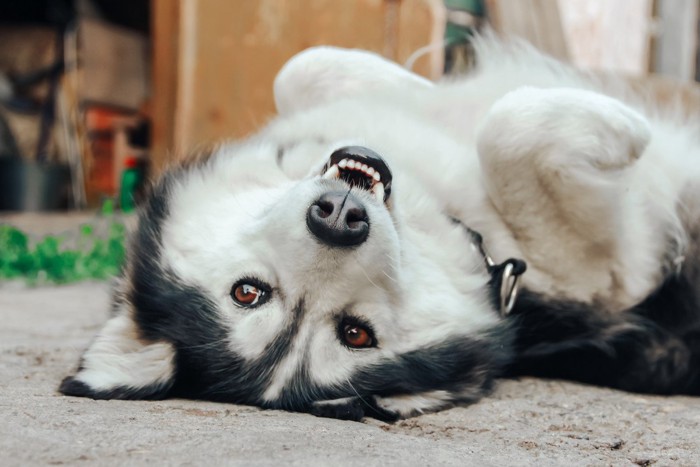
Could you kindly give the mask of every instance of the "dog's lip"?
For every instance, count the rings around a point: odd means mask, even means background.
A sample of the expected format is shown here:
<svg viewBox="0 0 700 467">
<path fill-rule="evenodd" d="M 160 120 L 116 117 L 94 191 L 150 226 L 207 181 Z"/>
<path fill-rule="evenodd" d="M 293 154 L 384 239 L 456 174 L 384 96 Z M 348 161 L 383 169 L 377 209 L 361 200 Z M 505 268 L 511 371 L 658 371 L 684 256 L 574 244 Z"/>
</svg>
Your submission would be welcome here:
<svg viewBox="0 0 700 467">
<path fill-rule="evenodd" d="M 362 146 L 347 146 L 334 151 L 331 155 L 321 174 L 325 178 L 338 178 L 354 186 L 368 191 L 376 196 L 379 201 L 386 203 L 390 199 L 392 176 L 391 171 L 382 157 L 372 150 Z"/>
</svg>

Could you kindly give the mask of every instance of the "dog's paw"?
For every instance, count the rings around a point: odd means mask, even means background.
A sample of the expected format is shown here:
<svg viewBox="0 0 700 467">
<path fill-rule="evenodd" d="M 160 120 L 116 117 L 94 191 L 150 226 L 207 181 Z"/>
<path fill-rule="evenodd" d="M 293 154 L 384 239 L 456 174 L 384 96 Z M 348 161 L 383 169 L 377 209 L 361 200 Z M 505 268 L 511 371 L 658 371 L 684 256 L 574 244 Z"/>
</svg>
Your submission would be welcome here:
<svg viewBox="0 0 700 467">
<path fill-rule="evenodd" d="M 422 393 L 399 395 L 387 397 L 376 397 L 373 402 L 377 410 L 387 414 L 392 414 L 394 420 L 408 418 L 441 410 L 454 406 L 457 394 L 453 394 L 447 391 L 436 390 Z M 465 402 L 470 402 L 474 400 L 469 393 L 469 397 L 465 397 Z"/>
<path fill-rule="evenodd" d="M 378 398 L 369 396 L 364 398 L 356 397 L 351 397 L 339 399 L 314 402 L 311 406 L 309 412 L 313 415 L 326 418 L 334 418 L 343 420 L 358 421 L 365 417 L 370 417 L 382 421 L 389 422 L 393 422 L 402 417 L 397 413 L 381 407 L 378 403 Z"/>
<path fill-rule="evenodd" d="M 446 391 L 437 390 L 422 393 L 398 395 L 385 397 L 378 396 L 354 397 L 314 402 L 311 406 L 309 412 L 314 415 L 321 417 L 358 421 L 365 417 L 369 417 L 389 423 L 399 420 L 437 411 L 451 407 L 456 403 L 455 397 L 459 396 Z M 472 402 L 476 398 L 472 391 L 466 391 L 462 395 L 464 402 Z"/>
<path fill-rule="evenodd" d="M 63 379 L 59 387 L 59 392 L 67 396 L 86 397 L 96 399 L 106 399 L 106 397 L 99 397 L 103 395 L 100 392 L 92 390 L 88 385 L 72 376 L 70 376 Z"/>
<path fill-rule="evenodd" d="M 124 399 L 122 400 L 161 400 L 165 398 L 170 387 L 169 383 L 154 384 L 147 386 L 135 387 L 137 386 L 118 386 L 107 389 L 97 389 L 78 379 L 77 376 L 70 376 L 63 379 L 59 387 L 59 392 L 64 395 L 68 396 L 89 398 L 97 400 Z"/>
<path fill-rule="evenodd" d="M 428 88 L 432 86 L 431 82 L 374 53 L 363 51 L 324 46 L 310 48 L 294 56 L 285 64 L 276 77 L 274 83 L 274 96 L 277 109 L 280 114 L 289 114 L 314 107 L 332 100 L 336 100 L 385 88 L 403 86 L 409 89 Z"/>
<path fill-rule="evenodd" d="M 510 164 L 524 159 L 545 169 L 575 168 L 584 165 L 603 171 L 615 171 L 630 165 L 641 156 L 650 139 L 650 124 L 642 115 L 620 101 L 592 91 L 569 88 L 557 88 L 547 89 L 524 87 L 508 93 L 493 105 L 479 130 L 478 145 L 481 160 L 488 164 L 502 162 Z"/>
<path fill-rule="evenodd" d="M 356 397 L 350 397 L 341 399 L 313 402 L 310 408 L 309 413 L 316 416 L 326 418 L 333 418 L 342 420 L 359 421 L 365 416 L 365 408 L 362 401 Z"/>
<path fill-rule="evenodd" d="M 75 375 L 65 378 L 58 389 L 65 395 L 98 399 L 160 399 L 165 397 L 174 382 L 176 353 L 173 345 L 164 341 L 151 342 L 141 338 L 139 329 L 130 314 L 122 312 L 110 319 L 105 325 L 89 347 L 83 354 L 80 365 Z"/>
</svg>

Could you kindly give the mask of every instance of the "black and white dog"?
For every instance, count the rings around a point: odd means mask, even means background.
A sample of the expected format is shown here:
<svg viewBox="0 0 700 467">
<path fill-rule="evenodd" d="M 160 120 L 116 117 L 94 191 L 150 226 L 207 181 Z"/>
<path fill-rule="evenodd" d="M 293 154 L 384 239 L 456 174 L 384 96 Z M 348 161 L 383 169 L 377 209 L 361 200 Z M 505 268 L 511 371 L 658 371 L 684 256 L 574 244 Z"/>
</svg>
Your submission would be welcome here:
<svg viewBox="0 0 700 467">
<path fill-rule="evenodd" d="M 595 80 L 543 56 L 526 46 L 482 39 L 479 44 L 479 70 L 466 80 L 435 85 L 375 55 L 359 51 L 315 47 L 296 56 L 281 70 L 274 85 L 279 117 L 249 140 L 227 145 L 169 171 L 155 185 L 142 210 L 115 298 L 113 315 L 83 355 L 77 373 L 61 384 L 63 394 L 96 398 L 147 399 L 183 396 L 293 410 L 351 419 L 369 416 L 390 420 L 478 400 L 499 375 L 527 374 L 571 379 L 635 391 L 700 394 L 700 131 L 685 120 L 661 113 L 640 98 L 618 92 L 611 96 Z"/>
</svg>

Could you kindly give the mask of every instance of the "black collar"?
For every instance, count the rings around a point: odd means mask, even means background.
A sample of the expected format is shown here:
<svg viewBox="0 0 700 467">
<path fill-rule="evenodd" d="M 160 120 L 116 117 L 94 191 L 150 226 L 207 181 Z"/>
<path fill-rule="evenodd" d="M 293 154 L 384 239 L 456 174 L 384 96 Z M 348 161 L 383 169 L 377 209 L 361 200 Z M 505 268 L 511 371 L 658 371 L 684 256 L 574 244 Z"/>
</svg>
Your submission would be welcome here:
<svg viewBox="0 0 700 467">
<path fill-rule="evenodd" d="M 517 258 L 510 258 L 498 264 L 495 263 L 485 248 L 482 235 L 478 232 L 468 227 L 457 218 L 451 217 L 452 221 L 460 225 L 466 232 L 470 236 L 473 248 L 480 253 L 484 260 L 485 266 L 491 277 L 490 283 L 492 299 L 498 309 L 501 316 L 507 316 L 512 310 L 515 304 L 517 298 L 519 286 L 522 274 L 526 271 L 527 266 L 525 261 Z"/>
</svg>

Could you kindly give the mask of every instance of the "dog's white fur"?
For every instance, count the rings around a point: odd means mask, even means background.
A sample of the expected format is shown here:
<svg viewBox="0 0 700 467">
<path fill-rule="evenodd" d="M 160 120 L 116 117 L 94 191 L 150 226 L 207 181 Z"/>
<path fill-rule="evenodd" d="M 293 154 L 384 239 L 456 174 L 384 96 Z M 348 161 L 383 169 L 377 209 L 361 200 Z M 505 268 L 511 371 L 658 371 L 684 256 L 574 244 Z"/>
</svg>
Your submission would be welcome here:
<svg viewBox="0 0 700 467">
<path fill-rule="evenodd" d="M 673 257 L 682 260 L 685 240 L 678 212 L 683 190 L 700 178 L 700 151 L 692 128 L 646 112 L 642 103 L 605 96 L 597 83 L 522 46 L 505 46 L 487 41 L 481 43 L 481 69 L 467 80 L 435 85 L 371 53 L 325 47 L 307 50 L 290 60 L 276 77 L 274 91 L 280 117 L 247 141 L 221 147 L 203 168 L 184 173 L 169 192 L 169 215 L 163 226 L 161 266 L 200 291 L 217 306 L 215 320 L 228 328 L 226 348 L 252 363 L 290 326 L 290 310 L 302 296 L 306 311 L 290 351 L 274 370 L 259 403 L 274 405 L 305 361 L 312 383 L 325 386 L 342 385 L 360 367 L 374 364 L 418 348 L 438 344 L 453 336 L 477 336 L 498 321 L 487 295 L 488 277 L 480 256 L 447 214 L 480 232 L 497 262 L 513 256 L 525 259 L 529 266 L 523 286 L 546 297 L 596 303 L 613 314 L 642 301 L 662 281 L 662 265 L 672 239 Z M 395 177 L 390 207 L 375 202 L 368 193 L 358 192 L 372 220 L 370 239 L 352 254 L 319 246 L 302 222 L 309 205 L 328 188 L 317 177 L 333 149 L 350 144 L 368 146 L 385 158 Z M 134 383 L 142 372 L 152 371 L 156 382 L 169 378 L 176 350 L 163 343 L 124 343 L 133 333 L 125 311 L 110 322 L 87 354 L 76 379 L 97 390 Z M 463 394 L 436 390 L 377 398 L 378 407 L 405 417 L 477 397 L 474 387 L 463 387 Z M 343 309 L 370 320 L 382 343 L 379 349 L 353 352 L 338 344 L 331 313 Z M 262 308 L 242 311 L 229 297 L 233 279 L 253 276 L 273 285 L 275 296 Z"/>
<path fill-rule="evenodd" d="M 486 60 L 479 74 L 469 80 L 421 92 L 426 86 L 409 81 L 401 67 L 372 58 L 358 67 L 364 52 L 326 48 L 312 49 L 295 57 L 282 70 L 275 81 L 276 102 L 284 102 L 283 113 L 288 114 L 322 105 L 325 116 L 344 116 L 342 99 L 349 97 L 354 104 L 362 95 L 370 96 L 361 105 L 370 105 L 372 100 L 391 99 L 395 87 L 402 89 L 394 108 L 420 110 L 431 120 L 420 123 L 425 132 L 400 131 L 412 148 L 435 144 L 425 150 L 426 157 L 407 157 L 405 161 L 432 190 L 446 189 L 441 200 L 470 225 L 486 234 L 490 248 L 502 257 L 525 257 L 530 268 L 525 280 L 529 287 L 545 293 L 586 301 L 601 300 L 620 310 L 637 303 L 658 284 L 658 266 L 668 232 L 677 237 L 682 250 L 683 235 L 676 213 L 680 192 L 700 175 L 700 152 L 694 139 L 695 126 L 669 124 L 668 117 L 644 116 L 641 109 L 591 90 L 593 83 L 520 45 L 516 60 L 501 62 L 502 52 L 492 49 L 479 55 Z M 460 148 L 441 147 L 442 138 L 429 131 L 438 123 L 455 130 Z M 378 125 L 382 131 L 392 132 L 385 120 Z M 337 82 L 344 83 L 339 95 L 333 93 Z M 422 141 L 413 141 L 407 133 L 415 135 Z M 413 96 L 407 95 L 405 89 L 413 89 Z M 463 180 L 449 179 L 451 174 Z"/>
</svg>

